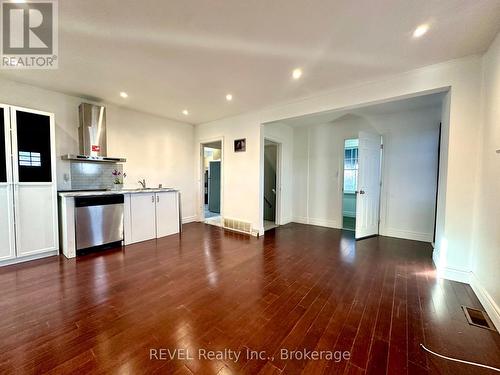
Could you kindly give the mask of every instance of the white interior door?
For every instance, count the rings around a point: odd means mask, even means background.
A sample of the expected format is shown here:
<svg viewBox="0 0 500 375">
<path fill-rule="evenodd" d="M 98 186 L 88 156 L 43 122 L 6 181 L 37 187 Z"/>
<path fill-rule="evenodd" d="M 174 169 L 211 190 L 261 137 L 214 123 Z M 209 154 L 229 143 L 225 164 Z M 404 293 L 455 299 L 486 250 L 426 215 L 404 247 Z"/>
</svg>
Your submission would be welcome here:
<svg viewBox="0 0 500 375">
<path fill-rule="evenodd" d="M 14 194 L 16 245 L 16 252 L 18 257 L 27 256 L 57 250 L 58 244 L 57 209 L 55 165 L 55 149 L 54 118 L 53 114 L 17 107 L 11 107 L 10 112 L 11 118 Z"/>
<path fill-rule="evenodd" d="M 14 223 L 13 200 L 12 167 L 11 154 L 10 127 L 10 123 L 9 110 L 8 106 L 0 105 L 0 261 L 10 259 L 15 257 L 15 242 Z"/>
<path fill-rule="evenodd" d="M 356 239 L 362 238 L 378 234 L 379 228 L 380 193 L 381 171 L 381 136 L 377 134 L 373 134 L 368 132 L 360 131 L 359 136 L 358 167 L 358 185 L 356 203 L 356 222 L 355 235 Z"/>
</svg>

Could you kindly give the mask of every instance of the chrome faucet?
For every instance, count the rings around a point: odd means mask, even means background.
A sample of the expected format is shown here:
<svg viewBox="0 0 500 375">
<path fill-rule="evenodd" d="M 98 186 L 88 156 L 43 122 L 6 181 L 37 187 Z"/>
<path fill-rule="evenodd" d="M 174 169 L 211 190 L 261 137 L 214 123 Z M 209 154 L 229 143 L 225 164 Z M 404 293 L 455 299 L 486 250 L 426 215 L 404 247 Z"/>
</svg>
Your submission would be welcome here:
<svg viewBox="0 0 500 375">
<path fill-rule="evenodd" d="M 146 189 L 146 180 L 144 179 L 142 181 L 140 180 L 137 182 L 143 187 L 141 188 Z"/>
</svg>

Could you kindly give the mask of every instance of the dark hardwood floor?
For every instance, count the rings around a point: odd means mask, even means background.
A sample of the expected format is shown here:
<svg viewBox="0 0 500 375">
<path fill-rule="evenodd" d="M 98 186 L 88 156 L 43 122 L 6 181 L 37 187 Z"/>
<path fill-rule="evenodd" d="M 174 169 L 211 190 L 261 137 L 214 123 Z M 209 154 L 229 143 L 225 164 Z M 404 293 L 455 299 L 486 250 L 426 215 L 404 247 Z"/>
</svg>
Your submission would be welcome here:
<svg viewBox="0 0 500 375">
<path fill-rule="evenodd" d="M 224 231 L 216 227 L 195 223 L 185 225 L 183 234 L 81 257 L 75 260 L 55 257 L 0 269 L 0 373 L 70 373 L 74 374 L 97 373 L 140 374 L 144 373 L 215 374 L 247 373 L 252 374 L 323 374 L 487 374 L 491 372 L 430 357 L 419 349 L 420 342 L 443 354 L 500 367 L 500 337 L 497 333 L 468 325 L 460 305 L 481 307 L 470 287 L 460 283 L 436 280 L 431 259 L 431 246 L 425 243 L 381 237 L 355 242 L 351 233 L 325 228 L 293 224 L 269 231 L 260 239 Z M 350 352 L 350 359 L 338 361 L 325 358 L 314 360 L 301 359 L 287 360 L 279 355 L 284 351 Z M 199 349 L 242 351 L 237 362 L 234 358 L 198 359 Z M 266 352 L 264 359 L 247 359 L 247 350 Z M 189 350 L 175 353 L 175 359 L 167 360 L 176 347 Z"/>
</svg>

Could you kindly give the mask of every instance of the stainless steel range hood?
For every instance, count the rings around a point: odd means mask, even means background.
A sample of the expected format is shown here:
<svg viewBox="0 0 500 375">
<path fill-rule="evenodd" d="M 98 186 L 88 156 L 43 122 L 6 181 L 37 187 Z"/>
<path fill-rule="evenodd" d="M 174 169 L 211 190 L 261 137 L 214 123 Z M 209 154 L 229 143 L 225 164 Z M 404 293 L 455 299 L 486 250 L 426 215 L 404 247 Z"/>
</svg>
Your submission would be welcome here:
<svg viewBox="0 0 500 375">
<path fill-rule="evenodd" d="M 125 158 L 107 156 L 106 121 L 106 110 L 104 106 L 100 106 L 87 103 L 82 103 L 79 107 L 79 126 L 78 130 L 79 138 L 79 155 L 70 154 L 61 156 L 63 160 L 101 162 L 109 162 L 113 163 L 120 162 L 126 162 Z"/>
</svg>

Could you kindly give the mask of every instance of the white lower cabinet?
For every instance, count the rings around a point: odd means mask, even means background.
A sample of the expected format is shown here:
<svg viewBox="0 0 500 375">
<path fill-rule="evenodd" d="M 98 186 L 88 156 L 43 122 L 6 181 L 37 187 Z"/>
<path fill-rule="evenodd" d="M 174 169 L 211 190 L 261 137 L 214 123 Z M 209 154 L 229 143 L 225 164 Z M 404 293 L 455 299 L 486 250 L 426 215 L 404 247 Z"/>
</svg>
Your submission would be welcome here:
<svg viewBox="0 0 500 375">
<path fill-rule="evenodd" d="M 57 231 L 57 213 L 54 207 L 57 203 L 54 196 L 51 184 L 42 184 L 36 185 L 34 184 L 30 186 L 22 185 L 14 187 L 16 199 L 15 204 L 15 213 L 17 228 L 16 234 L 17 256 L 28 256 L 54 250 L 58 248 Z"/>
<path fill-rule="evenodd" d="M 155 193 L 138 193 L 136 194 L 131 194 L 130 203 L 130 219 L 131 229 L 130 227 L 131 234 L 130 238 L 132 243 L 153 239 L 156 237 L 155 200 Z"/>
<path fill-rule="evenodd" d="M 178 196 L 177 192 L 161 192 L 156 194 L 156 237 L 158 238 L 177 233 L 180 231 L 179 225 Z"/>
<path fill-rule="evenodd" d="M 125 210 L 126 214 L 124 219 L 125 227 L 125 244 L 129 244 L 166 236 L 180 232 L 179 211 L 179 195 L 177 191 L 165 191 L 167 192 L 143 193 L 137 193 L 129 194 L 130 198 L 126 197 L 125 202 Z M 131 207 L 126 207 L 129 200 Z"/>
</svg>

